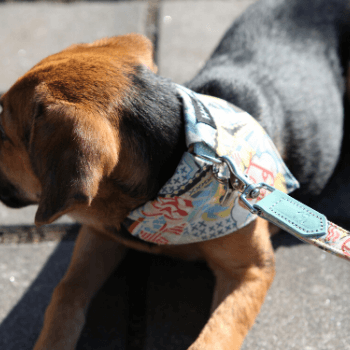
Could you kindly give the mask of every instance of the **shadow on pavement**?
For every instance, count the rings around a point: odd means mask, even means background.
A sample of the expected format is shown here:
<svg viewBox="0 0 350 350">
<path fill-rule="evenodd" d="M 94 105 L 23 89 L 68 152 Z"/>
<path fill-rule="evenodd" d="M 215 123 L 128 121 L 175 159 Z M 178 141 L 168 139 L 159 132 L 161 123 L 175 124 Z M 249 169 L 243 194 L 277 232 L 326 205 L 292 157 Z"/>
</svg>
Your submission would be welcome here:
<svg viewBox="0 0 350 350">
<path fill-rule="evenodd" d="M 61 242 L 50 257 L 41 271 L 35 280 L 21 299 L 5 319 L 0 326 L 0 349 L 7 350 L 21 350 L 32 349 L 34 343 L 41 327 L 43 315 L 50 298 L 53 288 L 62 277 L 69 262 L 73 246 L 73 242 Z"/>
<path fill-rule="evenodd" d="M 109 279 L 93 300 L 88 312 L 86 325 L 76 349 L 129 349 L 186 349 L 196 337 L 204 324 L 209 312 L 213 283 L 213 277 L 204 263 L 191 263 L 130 251 L 121 265 Z M 73 249 L 74 241 L 61 241 L 35 280 L 21 299 L 5 319 L 0 326 L 0 349 L 13 350 L 28 350 L 32 348 L 41 328 L 44 312 L 49 302 L 52 291 L 65 272 Z"/>
<path fill-rule="evenodd" d="M 79 350 L 101 349 L 105 350 L 114 349 L 176 350 L 187 349 L 197 336 L 204 325 L 209 314 L 212 293 L 214 282 L 213 276 L 205 264 L 181 261 L 165 257 L 151 255 L 134 251 L 130 251 L 121 265 L 106 283 L 94 299 L 88 311 L 87 322 L 77 348 Z"/>
</svg>

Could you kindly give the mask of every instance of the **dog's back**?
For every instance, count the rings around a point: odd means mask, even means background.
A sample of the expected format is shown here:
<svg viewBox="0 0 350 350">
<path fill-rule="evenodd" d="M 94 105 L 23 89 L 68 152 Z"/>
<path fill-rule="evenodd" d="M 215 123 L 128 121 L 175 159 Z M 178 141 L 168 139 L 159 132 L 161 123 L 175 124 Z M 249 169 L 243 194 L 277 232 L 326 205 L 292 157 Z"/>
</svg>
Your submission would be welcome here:
<svg viewBox="0 0 350 350">
<path fill-rule="evenodd" d="M 290 169 L 300 182 L 302 190 L 299 194 L 305 202 L 310 195 L 320 194 L 333 172 L 339 157 L 343 132 L 343 99 L 345 91 L 345 71 L 349 56 L 350 26 L 350 4 L 343 0 L 291 0 L 287 1 L 275 0 L 260 0 L 241 16 L 228 31 L 201 72 L 187 85 L 194 90 L 226 99 L 253 115 L 267 131 L 274 141 Z"/>
</svg>

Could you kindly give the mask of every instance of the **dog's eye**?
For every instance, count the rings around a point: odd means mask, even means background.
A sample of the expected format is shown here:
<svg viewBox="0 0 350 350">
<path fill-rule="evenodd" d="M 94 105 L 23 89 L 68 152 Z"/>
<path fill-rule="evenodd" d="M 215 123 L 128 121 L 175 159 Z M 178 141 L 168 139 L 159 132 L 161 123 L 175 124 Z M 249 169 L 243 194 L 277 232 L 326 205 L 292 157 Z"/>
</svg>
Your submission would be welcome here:
<svg viewBox="0 0 350 350">
<path fill-rule="evenodd" d="M 2 125 L 1 120 L 0 121 L 0 139 L 3 141 L 8 140 L 8 137 L 7 137 Z M 0 116 L 3 111 L 3 107 L 1 103 L 0 104 Z"/>
<path fill-rule="evenodd" d="M 8 137 L 6 135 L 5 131 L 4 131 L 1 119 L 0 120 L 0 139 L 3 141 L 8 140 Z M 0 115 L 2 111 L 2 107 L 0 110 L 1 110 Z"/>
<path fill-rule="evenodd" d="M 7 136 L 6 135 L 2 125 L 0 123 L 0 139 L 3 141 L 8 140 Z"/>
</svg>

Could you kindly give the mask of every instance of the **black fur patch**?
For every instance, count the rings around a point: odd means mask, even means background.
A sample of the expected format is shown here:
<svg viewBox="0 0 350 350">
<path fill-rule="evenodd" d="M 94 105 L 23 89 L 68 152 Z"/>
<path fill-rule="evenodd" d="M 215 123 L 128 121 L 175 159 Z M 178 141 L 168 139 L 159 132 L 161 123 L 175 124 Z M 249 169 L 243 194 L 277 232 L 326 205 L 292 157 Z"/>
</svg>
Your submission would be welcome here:
<svg viewBox="0 0 350 350">
<path fill-rule="evenodd" d="M 246 10 L 232 25 L 204 67 L 194 79 L 187 84 L 190 89 L 222 98 L 248 112 L 263 126 L 272 139 L 282 155 L 287 165 L 301 184 L 300 194 L 304 202 L 321 192 L 335 169 L 340 153 L 343 134 L 343 120 L 344 116 L 343 99 L 345 88 L 345 74 L 350 56 L 350 6 L 348 1 L 340 0 L 260 0 Z"/>
<path fill-rule="evenodd" d="M 129 195 L 136 196 L 142 194 L 150 198 L 154 197 L 160 188 L 173 174 L 186 148 L 184 130 L 182 111 L 182 107 L 175 88 L 174 84 L 169 81 L 154 74 L 149 70 L 141 66 L 135 67 L 135 74 L 131 75 L 132 86 L 123 102 L 121 129 L 121 135 L 126 135 L 129 140 L 130 147 L 134 147 L 144 163 L 148 165 L 150 171 L 148 177 L 147 186 L 143 188 L 131 188 L 126 184 L 119 184 L 122 189 L 128 189 Z"/>
</svg>

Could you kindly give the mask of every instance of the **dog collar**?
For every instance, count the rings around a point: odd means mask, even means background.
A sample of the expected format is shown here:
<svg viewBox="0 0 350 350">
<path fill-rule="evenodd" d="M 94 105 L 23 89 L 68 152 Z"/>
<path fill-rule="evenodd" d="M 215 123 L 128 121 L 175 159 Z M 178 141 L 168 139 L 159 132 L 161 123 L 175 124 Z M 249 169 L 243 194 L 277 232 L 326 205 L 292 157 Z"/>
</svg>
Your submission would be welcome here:
<svg viewBox="0 0 350 350">
<path fill-rule="evenodd" d="M 173 176 L 161 189 L 155 199 L 132 211 L 123 224 L 131 234 L 147 241 L 158 244 L 185 244 L 203 241 L 220 237 L 238 230 L 247 225 L 257 217 L 251 213 L 239 199 L 240 193 L 230 187 L 230 175 L 227 167 L 216 164 L 217 158 L 225 159 L 243 175 L 248 177 L 255 183 L 265 183 L 285 193 L 289 193 L 300 186 L 285 165 L 271 139 L 260 125 L 250 115 L 225 101 L 209 96 L 202 95 L 178 85 L 177 90 L 183 104 L 187 148 Z M 251 206 L 264 198 L 267 193 L 266 189 L 261 189 L 258 196 L 249 200 Z"/>
</svg>

